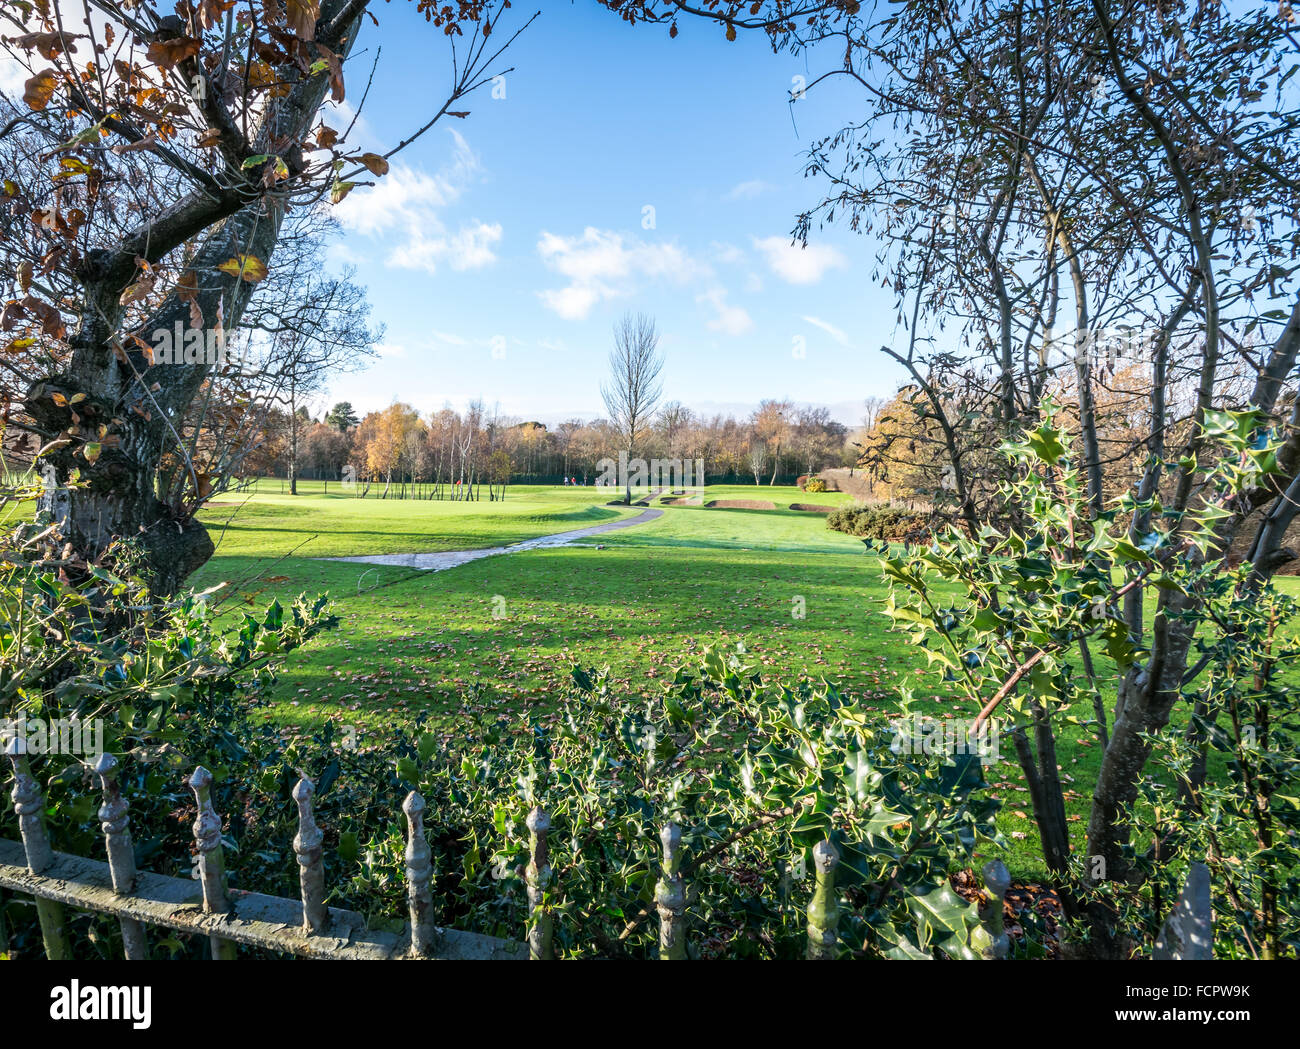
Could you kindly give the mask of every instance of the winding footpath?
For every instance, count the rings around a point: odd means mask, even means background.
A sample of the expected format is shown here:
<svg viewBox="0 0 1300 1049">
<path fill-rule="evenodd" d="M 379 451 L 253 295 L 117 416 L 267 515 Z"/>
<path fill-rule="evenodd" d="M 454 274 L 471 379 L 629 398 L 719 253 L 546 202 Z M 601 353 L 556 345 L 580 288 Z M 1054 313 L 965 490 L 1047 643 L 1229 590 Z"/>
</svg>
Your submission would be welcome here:
<svg viewBox="0 0 1300 1049">
<path fill-rule="evenodd" d="M 583 538 L 648 522 L 663 515 L 662 509 L 647 509 L 639 515 L 584 528 L 538 537 L 503 547 L 493 547 L 470 550 L 419 553 L 319 558 L 321 560 L 412 568 L 425 571 L 441 571 L 487 557 L 544 548 L 561 547 Z"/>
</svg>

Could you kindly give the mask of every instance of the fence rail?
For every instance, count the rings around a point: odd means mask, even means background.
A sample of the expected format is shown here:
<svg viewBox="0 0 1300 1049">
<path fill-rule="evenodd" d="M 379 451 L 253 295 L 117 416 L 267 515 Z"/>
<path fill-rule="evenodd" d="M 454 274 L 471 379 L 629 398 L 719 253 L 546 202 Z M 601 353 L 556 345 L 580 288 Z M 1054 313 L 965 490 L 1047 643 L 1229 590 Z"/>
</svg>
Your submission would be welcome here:
<svg viewBox="0 0 1300 1049">
<path fill-rule="evenodd" d="M 129 825 L 129 806 L 118 785 L 116 758 L 103 754 L 92 768 L 103 799 L 99 812 L 107 862 L 52 851 L 44 820 L 44 804 L 21 738 L 12 738 L 5 747 L 14 778 L 11 794 L 22 842 L 0 839 L 0 889 L 34 897 L 46 957 L 57 961 L 71 956 L 65 924 L 65 907 L 111 915 L 119 920 L 126 959 L 148 959 L 147 925 L 208 937 L 213 960 L 234 960 L 241 945 L 315 959 L 386 960 L 406 959 L 515 960 L 553 958 L 553 918 L 546 897 L 554 876 L 548 859 L 549 816 L 538 807 L 528 814 L 529 860 L 524 872 L 528 906 L 525 939 L 519 942 L 437 926 L 431 887 L 433 869 L 424 824 L 426 802 L 418 792 L 410 792 L 403 803 L 407 844 L 405 859 L 409 921 L 401 932 L 372 931 L 357 912 L 326 906 L 322 834 L 312 812 L 313 781 L 303 776 L 292 791 L 298 810 L 298 831 L 292 843 L 300 873 L 300 900 L 228 889 L 221 837 L 221 819 L 211 800 L 212 773 L 198 766 L 186 780 L 198 806 L 194 827 L 198 880 L 136 871 Z M 659 919 L 659 959 L 687 959 L 686 887 L 682 872 L 680 827 L 670 822 L 661 829 L 663 861 L 653 900 Z M 835 957 L 839 901 L 834 882 L 840 855 L 829 840 L 814 848 L 817 881 L 808 908 L 806 959 Z M 983 869 L 990 891 L 985 924 L 992 944 L 984 956 L 1005 959 L 1009 943 L 1002 929 L 1002 896 L 1010 878 L 997 860 Z M 0 952 L 6 948 L 0 924 Z"/>
</svg>

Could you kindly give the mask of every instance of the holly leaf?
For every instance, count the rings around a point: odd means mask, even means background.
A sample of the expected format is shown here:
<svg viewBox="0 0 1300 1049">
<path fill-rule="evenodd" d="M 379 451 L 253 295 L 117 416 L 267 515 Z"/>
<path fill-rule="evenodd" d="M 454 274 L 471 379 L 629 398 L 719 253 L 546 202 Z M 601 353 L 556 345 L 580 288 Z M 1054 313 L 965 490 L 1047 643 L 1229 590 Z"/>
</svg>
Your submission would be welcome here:
<svg viewBox="0 0 1300 1049">
<path fill-rule="evenodd" d="M 1055 465 L 1065 453 L 1066 449 L 1055 429 L 1047 425 L 1043 425 L 1037 429 L 1026 434 L 1026 440 L 1040 460 L 1049 465 Z"/>
<path fill-rule="evenodd" d="M 907 902 L 909 910 L 913 915 L 919 940 L 925 945 L 940 943 L 951 936 L 964 944 L 968 940 L 970 927 L 978 922 L 975 904 L 957 895 L 946 882 L 925 893 L 912 896 Z"/>
</svg>

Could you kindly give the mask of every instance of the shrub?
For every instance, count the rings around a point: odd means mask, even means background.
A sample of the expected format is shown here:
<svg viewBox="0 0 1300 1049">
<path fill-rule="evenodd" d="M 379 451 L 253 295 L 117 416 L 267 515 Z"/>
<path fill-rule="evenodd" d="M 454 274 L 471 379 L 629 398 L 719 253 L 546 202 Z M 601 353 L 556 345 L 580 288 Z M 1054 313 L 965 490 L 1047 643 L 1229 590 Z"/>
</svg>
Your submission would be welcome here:
<svg viewBox="0 0 1300 1049">
<path fill-rule="evenodd" d="M 551 882 L 546 897 L 560 956 L 652 957 L 656 952 L 655 890 L 663 859 L 659 833 L 669 821 L 681 827 L 692 951 L 701 956 L 793 958 L 806 950 L 813 847 L 828 838 L 839 852 L 839 953 L 871 957 L 977 957 L 985 942 L 975 906 L 953 892 L 948 873 L 969 863 L 975 843 L 992 835 L 997 802 L 986 795 L 978 756 L 895 753 L 895 724 L 823 681 L 786 686 L 766 681 L 742 653 L 712 649 L 678 670 L 657 701 L 634 700 L 619 693 L 607 670 L 576 668 L 560 713 L 537 719 L 526 734 L 503 722 L 457 726 L 455 736 L 429 733 L 408 740 L 396 770 L 404 786 L 419 789 L 441 821 L 436 868 L 446 873 L 440 906 L 466 928 L 518 938 L 526 924 L 523 872 L 528 860 L 527 812 L 536 804 L 550 815 Z M 401 911 L 402 830 L 391 820 L 363 848 L 369 859 L 348 890 L 368 895 L 382 886 L 389 915 Z"/>
<path fill-rule="evenodd" d="M 827 526 L 831 529 L 862 538 L 883 541 L 902 540 L 909 541 L 925 541 L 931 532 L 931 518 L 927 515 L 889 506 L 874 506 L 854 505 L 837 509 L 827 516 Z"/>
<path fill-rule="evenodd" d="M 1057 405 L 1044 402 L 1041 424 L 1002 446 L 1012 472 L 999 491 L 999 507 L 1018 521 L 1014 529 L 983 528 L 975 538 L 954 527 L 938 535 L 925 550 L 886 558 L 882 567 L 891 592 L 886 608 L 896 630 L 925 651 L 933 686 L 956 692 L 981 719 L 999 708 L 1012 720 L 1011 733 L 1031 797 L 1045 860 L 1061 899 L 1072 953 L 1129 958 L 1150 953 L 1192 864 L 1205 864 L 1211 875 L 1216 955 L 1223 957 L 1294 957 L 1300 934 L 1300 800 L 1295 797 L 1300 700 L 1281 672 L 1298 657 L 1293 628 L 1297 607 L 1249 564 L 1228 569 L 1220 524 L 1251 506 L 1250 497 L 1275 479 L 1278 445 L 1268 419 L 1256 411 L 1205 411 L 1204 452 L 1165 470 L 1190 470 L 1202 498 L 1177 515 L 1127 493 L 1098 513 L 1092 506 Z M 1059 771 L 1078 740 L 1067 727 L 1085 715 L 1103 755 L 1088 817 L 1086 849 L 1073 847 Z M 1138 707 L 1160 669 L 1142 635 L 1144 605 L 1155 610 L 1156 630 L 1184 638 L 1185 654 L 1165 655 L 1174 671 L 1157 697 L 1165 706 Z M 1190 713 L 1184 725 L 1172 720 L 1177 700 Z"/>
<path fill-rule="evenodd" d="M 234 882 L 246 879 L 292 892 L 293 884 L 279 862 L 290 823 L 271 816 L 271 799 L 293 787 L 296 757 L 288 736 L 249 716 L 274 680 L 277 661 L 334 623 L 324 598 L 298 598 L 287 609 L 278 604 L 221 628 L 211 592 L 164 600 L 154 597 L 134 569 L 137 559 L 130 543 L 118 545 L 102 565 L 71 561 L 50 538 L 49 521 L 39 518 L 5 536 L 5 558 L 0 564 L 0 714 L 5 736 L 17 735 L 17 728 L 63 721 L 102 726 L 102 750 L 125 757 L 121 783 L 131 805 L 132 830 L 140 867 L 172 874 L 188 874 L 194 804 L 183 778 L 199 763 L 210 769 L 218 781 L 213 796 L 243 848 Z M 45 796 L 54 848 L 92 857 L 102 852 L 102 833 L 96 814 L 100 798 L 91 788 L 82 754 L 48 753 L 30 757 Z M 72 920 L 74 943 L 93 953 L 121 957 L 116 922 L 80 913 Z M 331 770 L 328 744 L 313 750 L 310 763 L 324 779 L 338 776 L 338 761 Z M 16 837 L 11 805 L 0 814 L 2 833 Z M 173 937 L 162 945 L 179 952 L 184 946 Z"/>
<path fill-rule="evenodd" d="M 214 803 L 224 819 L 231 888 L 295 896 L 293 785 L 301 769 L 316 778 L 316 814 L 328 834 L 325 858 L 333 905 L 362 911 L 375 928 L 399 923 L 405 910 L 402 796 L 417 788 L 429 802 L 434 901 L 440 924 L 519 940 L 526 927 L 527 812 L 538 804 L 550 814 L 552 878 L 545 899 L 560 957 L 653 957 L 658 953 L 655 896 L 662 865 L 661 829 L 670 821 L 680 826 L 692 955 L 791 958 L 806 951 L 813 847 L 829 840 L 841 856 L 833 899 L 839 900 L 835 952 L 872 958 L 978 957 L 990 942 L 975 905 L 953 892 L 948 873 L 968 864 L 976 844 L 992 835 L 997 802 L 986 795 L 978 757 L 896 752 L 892 722 L 826 682 L 767 682 L 742 653 L 713 650 L 678 670 L 656 701 L 621 695 L 607 670 L 575 668 L 561 709 L 525 725 L 477 712 L 490 708 L 472 688 L 453 732 L 431 731 L 421 719 L 397 726 L 386 740 L 362 749 L 336 739 L 332 723 L 302 734 L 280 730 L 255 715 L 270 674 L 268 659 L 308 639 L 324 622 L 315 602 L 244 619 L 234 636 L 221 639 L 205 599 L 191 593 L 99 645 L 90 639 L 59 710 L 95 711 L 115 719 L 110 749 L 124 756 L 122 778 L 141 868 L 182 875 L 188 865 L 194 807 L 181 775 L 201 762 L 215 774 Z M 46 795 L 55 847 L 86 856 L 100 852 L 97 798 L 74 758 L 47 756 L 32 761 Z M 92 606 L 161 609 L 141 591 L 101 573 L 87 589 L 62 586 L 33 563 L 1 592 L 45 613 L 64 607 L 93 618 Z M 77 956 L 121 956 L 116 922 L 101 916 L 76 914 L 69 928 Z M 14 949 L 35 951 L 39 938 L 23 905 L 10 901 Z M 199 954 L 202 937 L 156 942 L 174 956 Z M 9 682 L 21 671 L 22 652 L 9 646 L 2 666 Z M 44 651 L 38 627 L 28 634 L 28 647 Z M 14 837 L 12 812 L 0 824 Z"/>
<path fill-rule="evenodd" d="M 817 477 L 811 477 L 806 483 L 804 487 L 807 492 L 812 493 L 823 493 L 828 490 L 826 482 L 822 479 Z"/>
</svg>

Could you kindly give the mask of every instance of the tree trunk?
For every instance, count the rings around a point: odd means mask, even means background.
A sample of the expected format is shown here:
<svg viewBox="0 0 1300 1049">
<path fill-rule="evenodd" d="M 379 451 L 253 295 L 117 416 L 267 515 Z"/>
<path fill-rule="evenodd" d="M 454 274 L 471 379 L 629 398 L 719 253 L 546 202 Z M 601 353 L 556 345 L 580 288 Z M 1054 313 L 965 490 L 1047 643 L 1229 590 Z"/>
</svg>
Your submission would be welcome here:
<svg viewBox="0 0 1300 1049">
<path fill-rule="evenodd" d="M 296 413 L 296 385 L 291 379 L 290 386 L 290 442 L 288 467 L 290 486 L 290 495 L 294 496 L 298 494 L 297 485 L 298 429 L 298 419 Z"/>
<path fill-rule="evenodd" d="M 264 189 L 255 170 L 242 174 L 240 159 L 227 158 L 229 182 L 220 192 L 203 185 L 125 234 L 118 243 L 88 251 L 77 272 L 82 287 L 78 328 L 69 340 L 72 355 L 66 370 L 35 382 L 28 390 L 23 406 L 47 441 L 66 438 L 69 443 L 44 457 L 55 473 L 42 504 L 61 522 L 75 552 L 93 564 L 129 545 L 141 571 L 157 594 L 173 594 L 214 553 L 214 543 L 192 514 L 210 490 L 210 482 L 184 460 L 178 469 L 191 474 L 192 496 L 181 505 L 167 505 L 157 497 L 157 479 L 164 454 L 184 455 L 183 416 L 213 368 L 215 362 L 155 363 L 138 346 L 133 337 L 191 328 L 191 307 L 201 313 L 201 328 L 233 332 L 253 289 L 238 276 L 221 272 L 217 266 L 242 253 L 271 262 L 284 213 L 283 192 Z M 194 238 L 203 238 L 188 263 L 200 276 L 200 289 L 192 303 L 173 291 L 139 329 L 127 330 L 122 294 L 136 277 L 139 258 L 153 264 Z M 325 71 L 309 75 L 285 68 L 286 95 L 255 136 L 251 153 L 270 152 L 270 141 L 286 136 L 299 141 L 308 135 L 330 84 Z M 341 0 L 325 0 L 319 25 L 332 27 L 319 41 L 344 58 L 351 51 L 363 12 Z M 332 26 L 332 20 L 346 10 L 351 16 L 345 25 Z M 68 488 L 66 480 L 79 470 L 83 484 Z"/>
<path fill-rule="evenodd" d="M 63 449 L 48 458 L 63 477 L 79 466 L 87 487 L 72 489 L 51 487 L 41 499 L 41 509 L 48 510 L 61 526 L 62 538 L 91 562 L 99 560 L 108 550 L 139 561 L 158 593 L 176 593 L 186 577 L 211 557 L 215 547 L 205 528 L 195 520 L 184 518 L 155 497 L 156 468 L 162 454 L 162 428 L 154 421 L 135 416 L 127 418 L 116 430 L 120 443 L 103 449 L 95 463 L 72 462 L 71 449 Z M 63 412 L 45 398 L 28 402 L 40 427 L 58 427 Z M 86 400 L 77 405 L 82 420 L 94 420 L 98 414 Z"/>
</svg>

